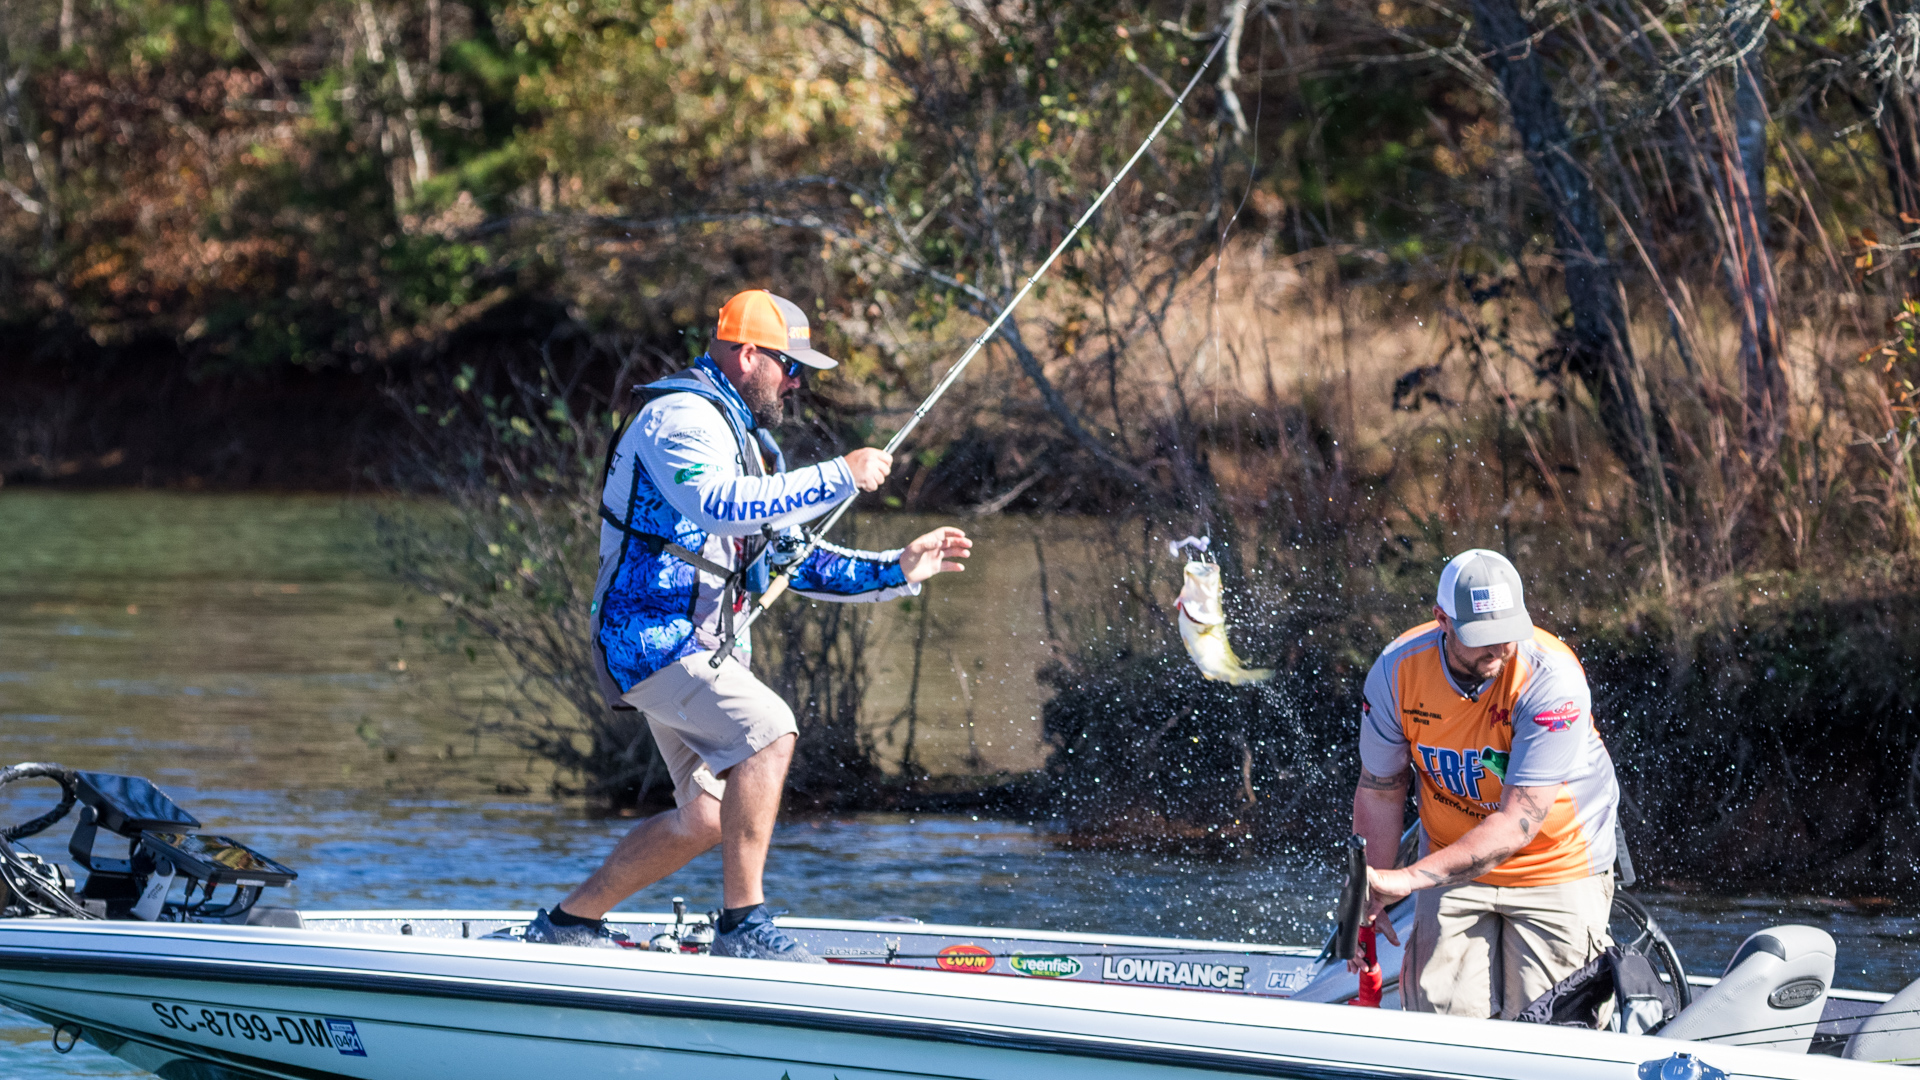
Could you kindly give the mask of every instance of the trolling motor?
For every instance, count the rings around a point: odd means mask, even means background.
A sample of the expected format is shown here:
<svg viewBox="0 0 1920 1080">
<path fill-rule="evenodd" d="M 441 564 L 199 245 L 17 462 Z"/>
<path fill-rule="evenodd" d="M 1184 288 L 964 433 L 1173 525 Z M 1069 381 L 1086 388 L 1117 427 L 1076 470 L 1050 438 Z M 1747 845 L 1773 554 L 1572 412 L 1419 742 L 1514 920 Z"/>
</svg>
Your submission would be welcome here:
<svg viewBox="0 0 1920 1080">
<path fill-rule="evenodd" d="M 54 811 L 0 834 L 0 897 L 10 892 L 16 903 L 0 905 L 0 916 L 40 914 L 82 918 L 135 919 L 150 921 L 218 921 L 243 917 L 255 906 L 264 888 L 285 886 L 297 878 L 296 872 L 228 837 L 191 832 L 202 824 L 144 777 L 75 771 L 48 764 L 25 764 L 0 771 L 0 786 L 25 778 L 50 778 L 61 785 L 64 797 Z M 88 875 L 78 888 L 64 870 L 31 853 L 13 850 L 11 841 L 40 832 L 63 818 L 78 802 L 82 812 L 67 846 L 74 865 Z M 126 857 L 116 858 L 96 853 L 102 831 L 128 841 Z M 234 889 L 224 906 L 210 906 L 218 888 Z M 170 901 L 173 884 L 184 878 L 183 898 Z"/>
</svg>

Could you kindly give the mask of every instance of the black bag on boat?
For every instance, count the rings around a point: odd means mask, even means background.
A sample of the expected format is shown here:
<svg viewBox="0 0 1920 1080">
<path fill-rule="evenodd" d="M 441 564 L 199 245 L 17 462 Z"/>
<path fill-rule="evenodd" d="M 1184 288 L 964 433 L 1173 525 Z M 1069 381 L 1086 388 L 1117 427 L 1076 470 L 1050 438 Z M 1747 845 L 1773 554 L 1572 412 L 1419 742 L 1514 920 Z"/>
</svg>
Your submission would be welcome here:
<svg viewBox="0 0 1920 1080">
<path fill-rule="evenodd" d="M 1608 1029 L 1633 1034 L 1650 1034 L 1663 1026 L 1677 1012 L 1671 991 L 1659 978 L 1648 958 L 1637 950 L 1615 944 L 1602 952 L 1599 956 L 1549 989 L 1516 1017 L 1517 1022 L 1600 1028 L 1600 1012 L 1610 1000 L 1615 1005 Z"/>
<path fill-rule="evenodd" d="M 1679 1012 L 1674 990 L 1661 980 L 1648 956 L 1630 947 L 1615 946 L 1608 951 L 1620 950 L 1621 955 L 1614 965 L 1615 1010 L 1609 1029 L 1628 1034 L 1651 1034 L 1656 1032 Z"/>
</svg>

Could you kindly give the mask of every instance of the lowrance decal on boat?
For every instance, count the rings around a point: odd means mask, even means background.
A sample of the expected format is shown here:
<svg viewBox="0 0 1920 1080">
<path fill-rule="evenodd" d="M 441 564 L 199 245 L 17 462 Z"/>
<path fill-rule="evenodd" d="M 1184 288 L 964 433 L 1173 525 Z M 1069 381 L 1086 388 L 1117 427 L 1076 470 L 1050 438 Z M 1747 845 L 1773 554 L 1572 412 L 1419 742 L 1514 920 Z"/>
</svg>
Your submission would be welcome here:
<svg viewBox="0 0 1920 1080">
<path fill-rule="evenodd" d="M 1082 970 L 1082 963 L 1072 956 L 1016 953 L 1009 957 L 1009 965 L 1018 975 L 1041 978 L 1068 978 L 1078 975 Z"/>
<path fill-rule="evenodd" d="M 1102 979 L 1110 981 L 1229 990 L 1245 990 L 1248 967 L 1223 964 L 1179 962 L 1167 960 L 1103 957 Z"/>
<path fill-rule="evenodd" d="M 226 1040 L 308 1047 L 347 1056 L 369 1056 L 351 1019 L 303 1017 L 216 1009 L 154 1000 L 150 1007 L 164 1028 L 188 1033 L 207 1035 Z"/>
</svg>

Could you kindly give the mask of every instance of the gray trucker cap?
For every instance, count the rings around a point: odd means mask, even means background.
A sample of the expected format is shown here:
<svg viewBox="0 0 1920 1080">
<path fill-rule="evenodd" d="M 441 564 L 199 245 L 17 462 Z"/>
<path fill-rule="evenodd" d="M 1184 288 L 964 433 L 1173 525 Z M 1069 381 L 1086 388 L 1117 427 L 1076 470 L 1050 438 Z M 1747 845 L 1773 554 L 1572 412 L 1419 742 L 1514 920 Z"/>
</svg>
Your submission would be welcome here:
<svg viewBox="0 0 1920 1080">
<path fill-rule="evenodd" d="M 1454 622 L 1459 643 L 1474 648 L 1524 640 L 1532 637 L 1534 626 L 1524 604 L 1521 580 L 1512 563 L 1499 553 L 1484 549 L 1471 549 L 1454 556 L 1443 572 L 1439 581 L 1437 604 Z"/>
</svg>

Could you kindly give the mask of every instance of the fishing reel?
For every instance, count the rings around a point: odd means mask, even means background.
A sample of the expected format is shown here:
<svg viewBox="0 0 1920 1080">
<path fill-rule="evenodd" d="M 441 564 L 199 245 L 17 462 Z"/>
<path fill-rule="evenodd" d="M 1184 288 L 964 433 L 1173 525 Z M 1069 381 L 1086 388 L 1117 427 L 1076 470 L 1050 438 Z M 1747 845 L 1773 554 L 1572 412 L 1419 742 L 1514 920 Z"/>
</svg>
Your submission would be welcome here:
<svg viewBox="0 0 1920 1080">
<path fill-rule="evenodd" d="M 14 850 L 7 853 L 13 858 L 0 860 L 0 918 L 66 914 L 54 896 L 72 900 L 75 893 L 75 879 L 64 866 L 50 862 L 34 853 Z"/>
<path fill-rule="evenodd" d="M 709 951 L 714 938 L 718 913 L 711 914 L 704 922 L 689 922 L 687 916 L 687 904 L 684 897 L 676 896 L 671 899 L 675 920 L 673 927 L 655 934 L 649 940 L 647 947 L 650 951 L 673 953 L 704 953 Z"/>
<path fill-rule="evenodd" d="M 60 783 L 64 798 L 53 811 L 0 834 L 0 878 L 11 901 L 0 914 L 165 921 L 217 921 L 241 919 L 253 908 L 266 888 L 285 886 L 297 878 L 296 872 L 227 837 L 190 832 L 202 824 L 144 777 L 66 770 L 54 764 L 24 764 L 0 771 L 0 787 L 20 779 L 45 778 Z M 68 853 L 75 867 L 88 875 L 79 887 L 65 868 L 32 853 L 14 849 L 12 841 L 39 833 L 66 816 L 78 803 L 81 814 L 68 843 Z M 125 858 L 98 853 L 102 832 L 128 841 Z M 213 905 L 216 892 L 226 886 L 234 890 L 223 905 Z M 184 881 L 184 896 L 171 900 L 175 883 Z"/>
</svg>

